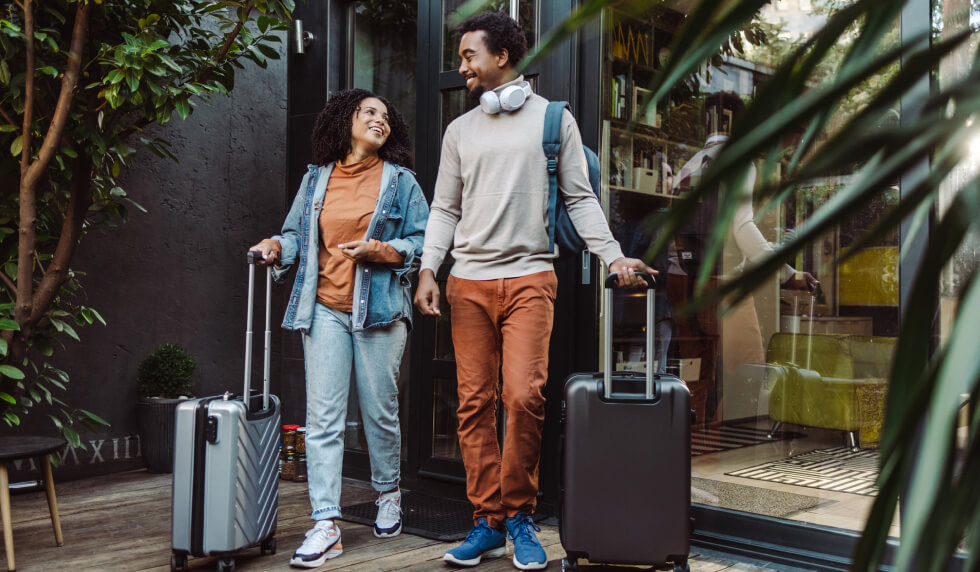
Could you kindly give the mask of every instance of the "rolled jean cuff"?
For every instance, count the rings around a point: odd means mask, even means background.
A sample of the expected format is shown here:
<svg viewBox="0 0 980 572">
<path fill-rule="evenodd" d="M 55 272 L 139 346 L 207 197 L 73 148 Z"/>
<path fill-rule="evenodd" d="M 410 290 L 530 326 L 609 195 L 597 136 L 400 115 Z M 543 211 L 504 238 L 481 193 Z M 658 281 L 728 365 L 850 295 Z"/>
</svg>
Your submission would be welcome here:
<svg viewBox="0 0 980 572">
<path fill-rule="evenodd" d="M 379 481 L 372 479 L 372 486 L 376 491 L 381 492 L 387 492 L 397 487 L 399 483 L 400 478 L 395 478 L 394 480 L 386 481 Z"/>
<path fill-rule="evenodd" d="M 331 506 L 314 510 L 311 518 L 316 521 L 330 519 L 341 518 L 340 506 Z"/>
</svg>

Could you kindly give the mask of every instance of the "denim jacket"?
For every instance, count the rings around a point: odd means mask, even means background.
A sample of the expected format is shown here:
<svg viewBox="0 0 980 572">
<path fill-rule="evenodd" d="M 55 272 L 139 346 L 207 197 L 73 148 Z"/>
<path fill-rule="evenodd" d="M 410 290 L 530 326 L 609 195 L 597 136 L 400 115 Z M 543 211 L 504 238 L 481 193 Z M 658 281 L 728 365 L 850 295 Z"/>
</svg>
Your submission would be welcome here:
<svg viewBox="0 0 980 572">
<path fill-rule="evenodd" d="M 355 331 L 387 325 L 404 318 L 411 328 L 412 309 L 409 274 L 418 264 L 422 250 L 424 233 L 429 210 L 424 196 L 411 170 L 385 161 L 378 201 L 364 240 L 373 239 L 387 243 L 405 258 L 400 268 L 389 264 L 365 262 L 356 264 L 352 321 Z M 315 307 L 318 278 L 318 246 L 320 241 L 318 224 L 328 180 L 333 168 L 332 163 L 325 166 L 310 165 L 283 225 L 281 234 L 271 237 L 281 244 L 281 260 L 273 269 L 273 276 L 277 283 L 283 282 L 293 266 L 297 266 L 295 281 L 286 309 L 282 328 L 309 332 Z"/>
</svg>

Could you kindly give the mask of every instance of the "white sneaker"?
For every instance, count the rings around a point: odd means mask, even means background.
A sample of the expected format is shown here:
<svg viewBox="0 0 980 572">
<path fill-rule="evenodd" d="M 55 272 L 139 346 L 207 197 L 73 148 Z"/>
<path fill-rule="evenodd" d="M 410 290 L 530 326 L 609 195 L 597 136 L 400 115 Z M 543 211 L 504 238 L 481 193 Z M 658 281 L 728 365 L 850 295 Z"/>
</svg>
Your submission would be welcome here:
<svg viewBox="0 0 980 572">
<path fill-rule="evenodd" d="M 330 519 L 317 521 L 316 525 L 306 533 L 306 537 L 300 548 L 296 550 L 290 562 L 290 566 L 306 568 L 315 568 L 320 566 L 327 560 L 340 555 L 343 550 L 340 541 L 341 537 L 339 527 Z"/>
<path fill-rule="evenodd" d="M 380 538 L 384 538 L 396 536 L 401 532 L 402 520 L 402 510 L 400 505 L 401 497 L 400 489 L 391 492 L 381 493 L 375 503 L 378 507 L 378 511 L 374 528 L 374 535 Z"/>
</svg>

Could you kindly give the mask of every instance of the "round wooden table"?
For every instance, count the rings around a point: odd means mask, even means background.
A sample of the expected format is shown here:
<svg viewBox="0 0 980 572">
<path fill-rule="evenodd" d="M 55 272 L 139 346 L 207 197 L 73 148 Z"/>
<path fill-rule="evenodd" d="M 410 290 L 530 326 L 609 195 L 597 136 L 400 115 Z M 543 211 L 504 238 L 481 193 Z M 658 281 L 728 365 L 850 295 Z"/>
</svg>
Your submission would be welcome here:
<svg viewBox="0 0 980 572">
<path fill-rule="evenodd" d="M 9 487 L 8 463 L 21 459 L 35 459 L 41 470 L 57 546 L 64 545 L 57 505 L 50 461 L 48 455 L 64 447 L 66 443 L 65 439 L 36 436 L 0 436 L 0 508 L 8 569 L 14 571 L 15 567 Z"/>
</svg>

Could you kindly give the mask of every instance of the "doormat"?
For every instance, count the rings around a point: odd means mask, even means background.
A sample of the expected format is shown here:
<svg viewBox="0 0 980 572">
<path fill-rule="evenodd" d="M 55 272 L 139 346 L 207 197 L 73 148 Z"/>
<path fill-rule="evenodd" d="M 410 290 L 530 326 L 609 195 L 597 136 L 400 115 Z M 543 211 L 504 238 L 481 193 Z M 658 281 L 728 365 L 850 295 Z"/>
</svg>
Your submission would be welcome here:
<svg viewBox="0 0 980 572">
<path fill-rule="evenodd" d="M 469 502 L 435 496 L 413 491 L 403 491 L 401 501 L 403 516 L 402 528 L 404 532 L 436 540 L 447 541 L 463 539 L 473 526 L 473 507 Z M 341 508 L 342 519 L 349 521 L 373 526 L 378 511 L 374 501 L 369 501 Z"/>
<path fill-rule="evenodd" d="M 403 491 L 401 502 L 403 513 L 403 532 L 440 541 L 452 541 L 464 539 L 473 526 L 473 506 L 468 502 L 412 491 Z M 341 508 L 342 520 L 373 526 L 377 511 L 374 500 Z M 543 516 L 534 515 L 534 521 L 542 520 Z"/>
<path fill-rule="evenodd" d="M 728 426 L 723 425 L 704 429 L 696 430 L 692 427 L 691 440 L 691 455 L 694 456 L 745 447 L 773 441 L 804 437 L 805 435 L 790 431 L 778 431 L 774 434 L 772 439 L 768 438 L 769 430 L 764 428 L 734 425 Z"/>
<path fill-rule="evenodd" d="M 788 518 L 821 505 L 835 502 L 812 496 L 773 490 L 762 486 L 750 486 L 716 480 L 694 477 L 692 481 L 691 494 L 692 502 L 706 505 L 779 518 Z"/>
<path fill-rule="evenodd" d="M 815 450 L 783 459 L 726 473 L 727 475 L 812 488 L 870 496 L 875 496 L 877 492 L 875 481 L 878 475 L 878 453 L 876 449 L 862 449 L 854 453 L 848 448 L 832 448 Z"/>
</svg>

